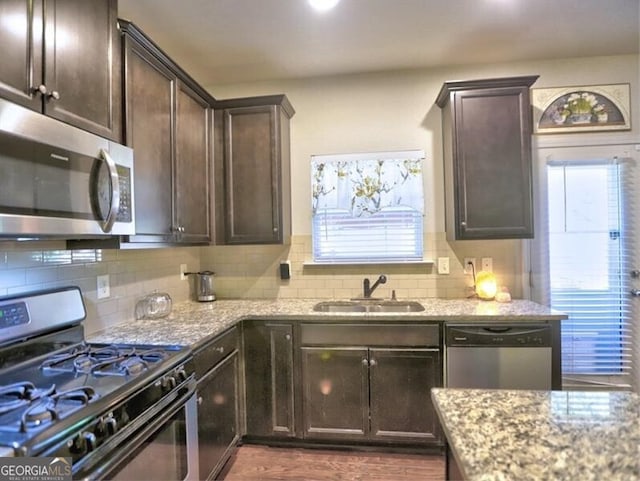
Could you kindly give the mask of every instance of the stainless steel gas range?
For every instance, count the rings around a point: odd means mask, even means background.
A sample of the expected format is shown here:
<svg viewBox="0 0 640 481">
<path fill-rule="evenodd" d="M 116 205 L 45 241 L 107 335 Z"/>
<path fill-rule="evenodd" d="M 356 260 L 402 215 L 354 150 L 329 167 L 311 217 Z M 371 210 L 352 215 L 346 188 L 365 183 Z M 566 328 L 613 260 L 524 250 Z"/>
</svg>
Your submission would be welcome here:
<svg viewBox="0 0 640 481">
<path fill-rule="evenodd" d="M 159 479 L 177 481 L 197 479 L 198 474 L 195 378 L 191 349 L 177 346 L 98 345 L 85 342 L 82 324 L 86 311 L 80 290 L 76 286 L 24 295 L 0 298 L 0 457 L 45 456 L 71 458 L 73 479 L 103 479 L 122 480 Z"/>
</svg>

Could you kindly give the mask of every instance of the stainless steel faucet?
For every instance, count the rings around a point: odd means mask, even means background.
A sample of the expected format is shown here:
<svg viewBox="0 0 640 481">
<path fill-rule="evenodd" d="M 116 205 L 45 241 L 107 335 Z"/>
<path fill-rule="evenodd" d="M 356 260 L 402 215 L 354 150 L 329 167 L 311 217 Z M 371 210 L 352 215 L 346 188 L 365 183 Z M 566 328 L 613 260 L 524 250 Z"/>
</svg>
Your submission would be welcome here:
<svg viewBox="0 0 640 481">
<path fill-rule="evenodd" d="M 363 298 L 371 298 L 372 294 L 379 284 L 383 284 L 386 283 L 387 279 L 386 275 L 382 274 L 384 275 L 380 275 L 373 285 L 374 286 L 370 286 L 370 280 L 366 277 L 363 282 L 364 293 Z"/>
</svg>

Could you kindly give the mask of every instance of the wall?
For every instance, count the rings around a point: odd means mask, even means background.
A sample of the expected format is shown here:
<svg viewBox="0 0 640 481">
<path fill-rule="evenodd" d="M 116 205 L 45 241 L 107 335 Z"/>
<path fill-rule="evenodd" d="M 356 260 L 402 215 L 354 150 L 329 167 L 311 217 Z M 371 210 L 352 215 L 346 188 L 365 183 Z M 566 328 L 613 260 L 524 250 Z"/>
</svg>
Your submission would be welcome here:
<svg viewBox="0 0 640 481">
<path fill-rule="evenodd" d="M 217 99 L 247 96 L 285 93 L 297 112 L 291 122 L 291 136 L 293 240 L 291 246 L 213 247 L 202 250 L 202 265 L 217 272 L 216 286 L 220 297 L 351 297 L 362 293 L 362 278 L 384 273 L 389 275 L 389 282 L 378 291 L 387 297 L 394 288 L 401 297 L 459 297 L 467 295 L 472 276 L 462 274 L 463 257 L 492 257 L 499 283 L 508 287 L 515 298 L 523 296 L 525 243 L 518 241 L 476 241 L 446 242 L 444 234 L 444 205 L 440 109 L 433 104 L 444 80 L 467 79 L 540 74 L 534 88 L 617 83 L 631 83 L 631 98 L 636 99 L 638 88 L 638 56 L 625 56 L 588 58 L 424 70 L 417 70 L 219 86 L 208 88 Z M 424 180 L 425 184 L 425 258 L 435 260 L 440 256 L 450 257 L 451 275 L 437 275 L 434 266 L 314 267 L 304 263 L 311 261 L 310 172 L 310 156 L 316 154 L 400 150 L 423 149 L 426 155 Z M 292 279 L 280 282 L 277 274 L 279 261 L 288 259 L 292 264 Z M 593 139 L 597 134 L 566 134 L 572 143 Z M 618 135 L 637 139 L 640 128 L 634 120 L 633 130 Z M 640 103 L 632 102 L 632 119 L 640 119 Z"/>
<path fill-rule="evenodd" d="M 219 297 L 352 297 L 361 293 L 363 276 L 374 277 L 381 273 L 389 274 L 389 282 L 377 292 L 387 297 L 394 288 L 399 297 L 460 297 L 467 294 L 471 276 L 462 274 L 462 258 L 492 256 L 500 283 L 509 287 L 516 298 L 522 294 L 523 248 L 519 241 L 472 241 L 449 243 L 444 238 L 442 152 L 439 109 L 432 104 L 444 80 L 456 79 L 541 74 L 535 87 L 630 82 L 632 99 L 638 96 L 638 56 L 613 57 L 399 72 L 212 87 L 211 91 L 218 99 L 286 92 L 297 112 L 292 121 L 292 168 L 293 238 L 291 246 L 263 246 L 184 248 L 122 251 L 108 250 L 66 251 L 63 242 L 0 242 L 0 296 L 62 285 L 79 285 L 83 291 L 88 312 L 85 328 L 88 333 L 132 318 L 135 300 L 153 290 L 168 291 L 176 302 L 188 299 L 190 282 L 179 280 L 179 264 L 187 264 L 189 271 L 208 267 L 217 272 L 216 286 Z M 451 275 L 436 275 L 432 265 L 369 267 L 314 267 L 303 264 L 311 259 L 310 234 L 310 184 L 309 159 L 312 154 L 387 150 L 422 149 L 426 152 L 425 175 L 426 210 L 425 227 L 425 257 L 430 259 L 448 255 L 451 261 Z M 110 299 L 96 299 L 96 276 L 109 273 L 112 289 Z M 292 279 L 282 282 L 277 275 L 279 261 L 286 259 L 292 261 Z M 640 119 L 640 103 L 633 101 L 632 119 Z M 632 135 L 638 136 L 638 122 L 634 121 Z"/>
</svg>

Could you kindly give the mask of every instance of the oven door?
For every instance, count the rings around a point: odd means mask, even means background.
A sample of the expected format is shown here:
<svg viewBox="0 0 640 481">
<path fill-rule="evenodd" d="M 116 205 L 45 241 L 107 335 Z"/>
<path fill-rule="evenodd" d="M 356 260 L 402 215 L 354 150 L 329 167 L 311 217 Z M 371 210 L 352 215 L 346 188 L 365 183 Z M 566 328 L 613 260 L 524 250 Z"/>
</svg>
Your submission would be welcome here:
<svg viewBox="0 0 640 481">
<path fill-rule="evenodd" d="M 81 479 L 89 480 L 138 481 L 144 479 L 159 481 L 197 481 L 198 475 L 197 400 L 193 391 L 186 401 L 172 407 L 151 420 L 145 428 L 141 430 L 105 457 L 104 463 L 90 475 Z"/>
</svg>

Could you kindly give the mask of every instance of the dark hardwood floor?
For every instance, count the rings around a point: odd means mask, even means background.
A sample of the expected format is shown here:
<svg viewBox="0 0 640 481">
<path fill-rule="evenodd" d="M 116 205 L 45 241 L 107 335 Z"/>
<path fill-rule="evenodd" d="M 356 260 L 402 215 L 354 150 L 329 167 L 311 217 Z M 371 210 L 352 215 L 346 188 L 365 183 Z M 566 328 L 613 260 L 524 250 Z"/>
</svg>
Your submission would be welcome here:
<svg viewBox="0 0 640 481">
<path fill-rule="evenodd" d="M 283 448 L 249 445 L 239 447 L 217 478 L 226 481 L 356 481 L 364 480 L 373 481 L 444 481 L 444 456 L 412 454 L 398 454 L 317 449 Z"/>
</svg>

